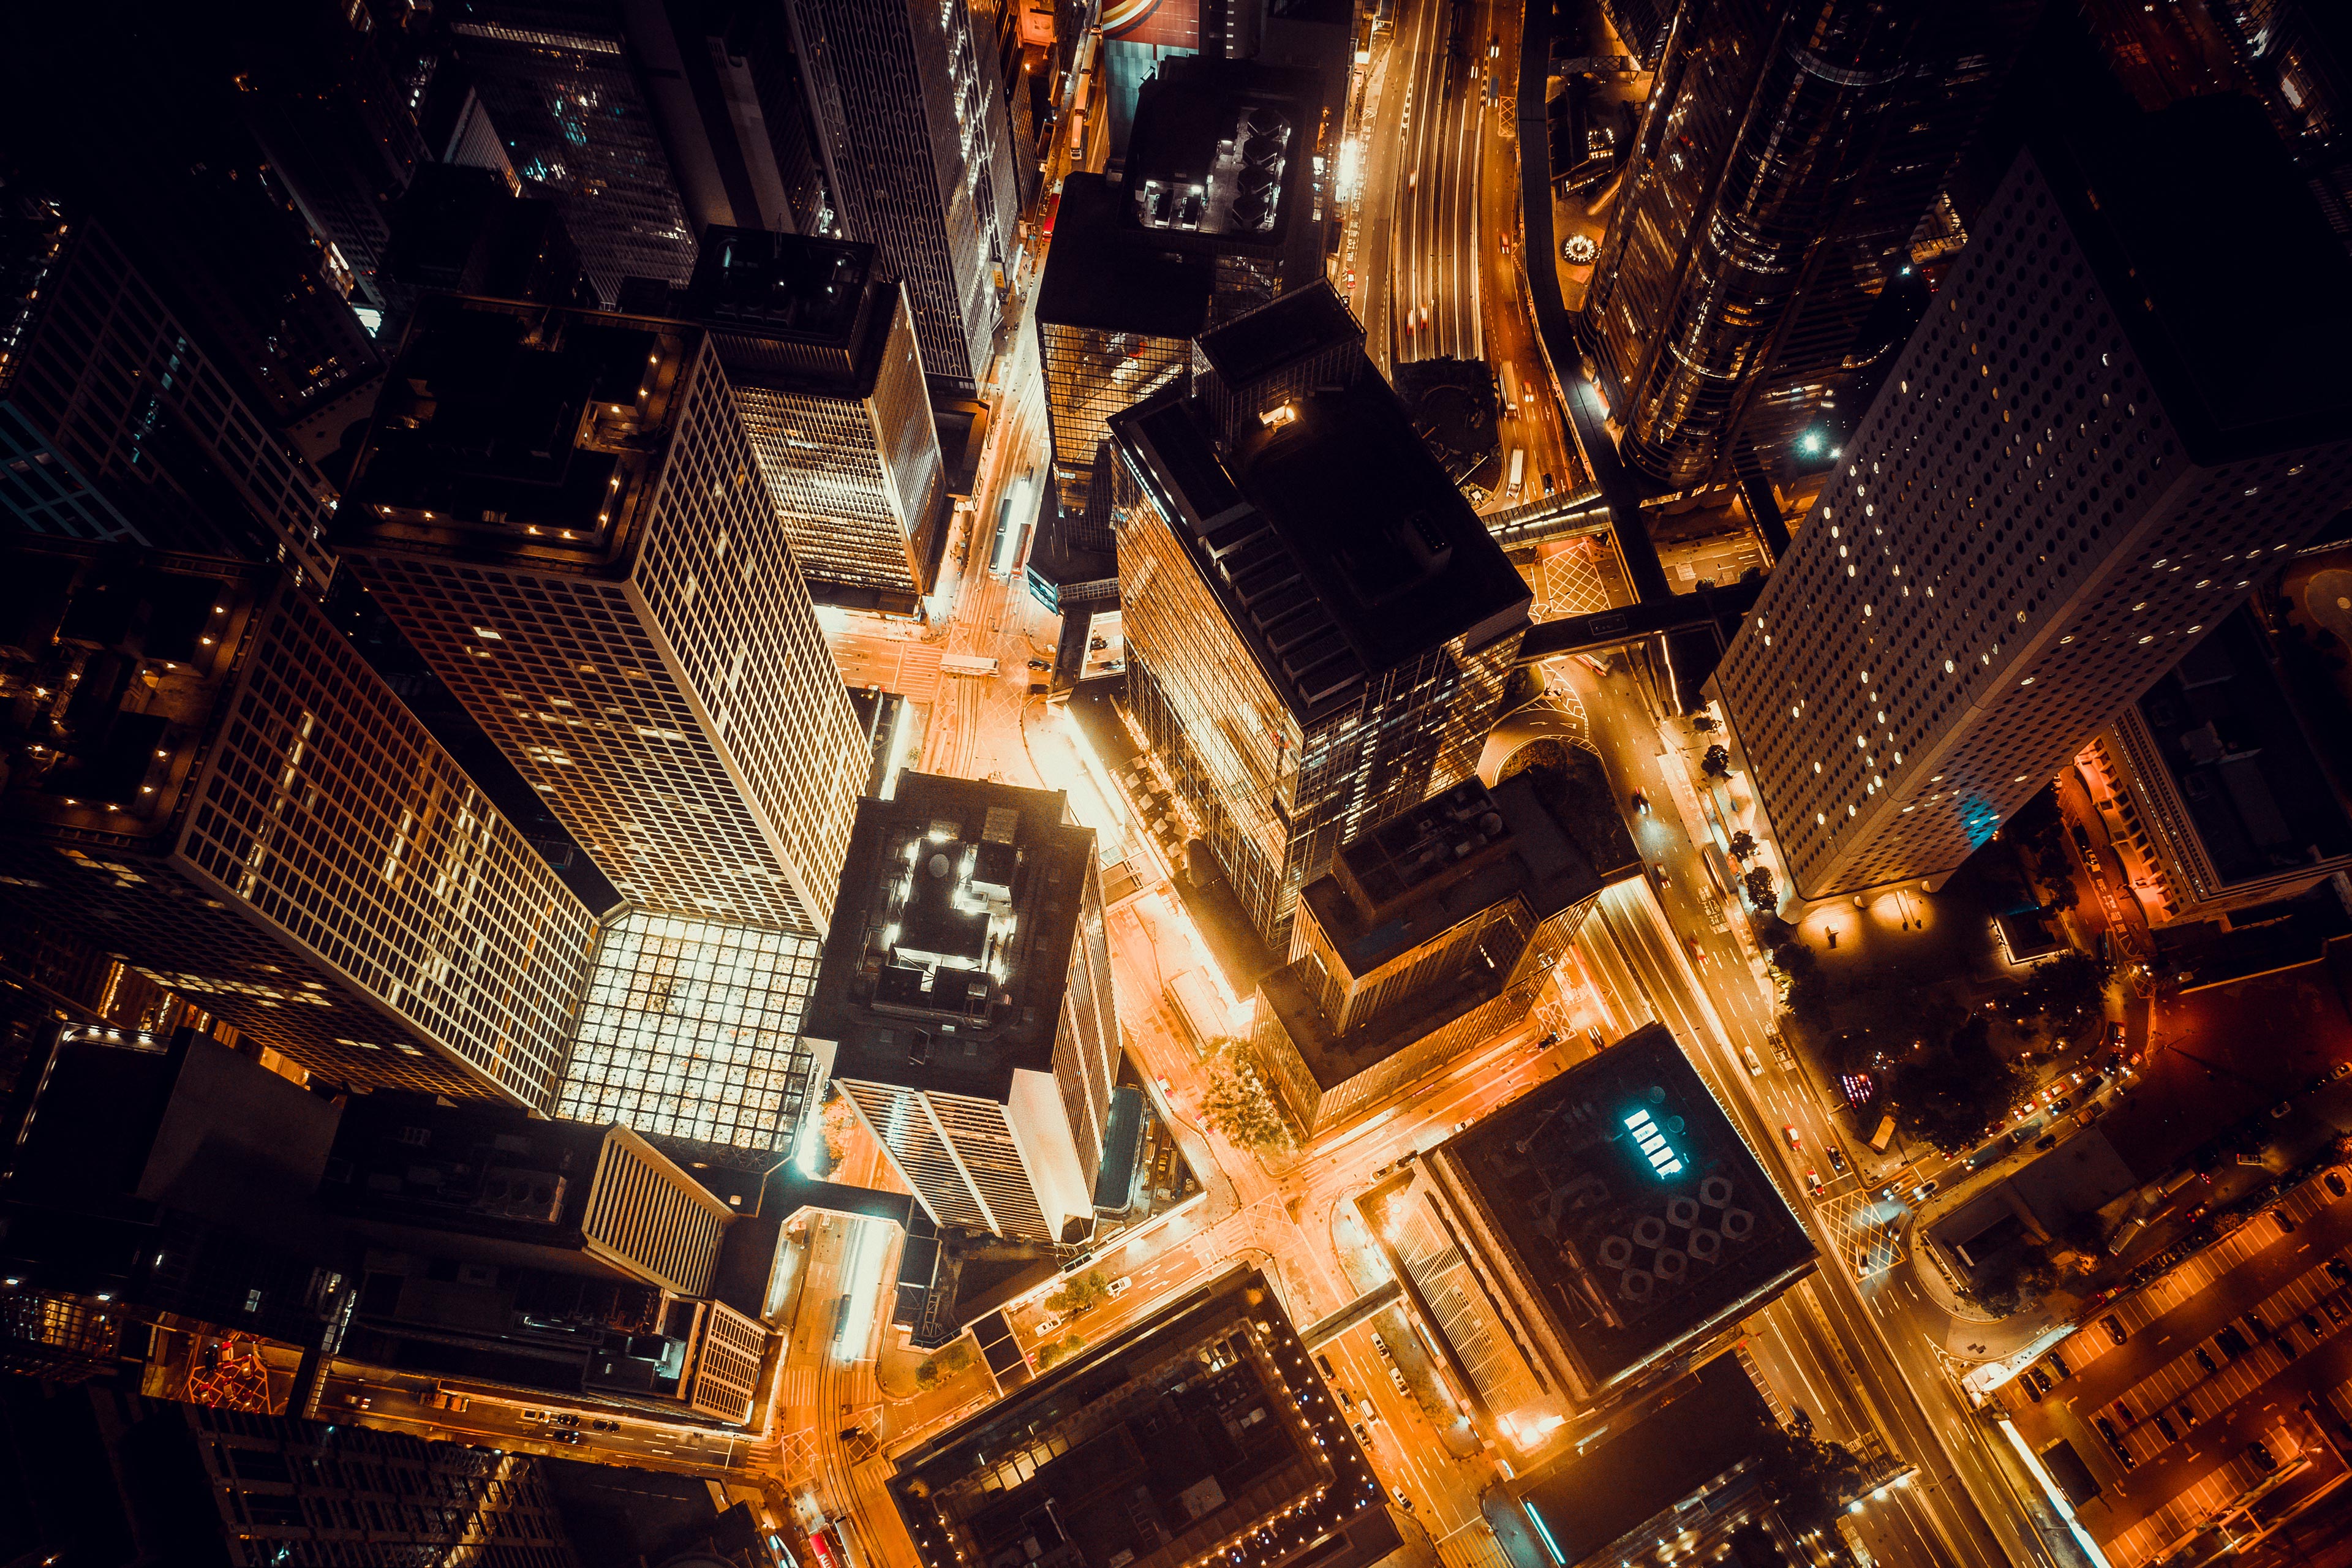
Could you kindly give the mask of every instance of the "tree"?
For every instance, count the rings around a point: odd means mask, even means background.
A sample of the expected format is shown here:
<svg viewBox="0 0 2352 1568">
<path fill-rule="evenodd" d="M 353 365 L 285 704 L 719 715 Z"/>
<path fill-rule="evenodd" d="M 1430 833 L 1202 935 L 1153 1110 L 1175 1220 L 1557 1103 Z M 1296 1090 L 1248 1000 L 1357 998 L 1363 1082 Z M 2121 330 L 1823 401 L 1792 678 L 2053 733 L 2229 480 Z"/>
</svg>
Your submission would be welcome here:
<svg viewBox="0 0 2352 1568">
<path fill-rule="evenodd" d="M 1711 733 L 1717 731 L 1720 726 L 1709 714 L 1700 713 L 1692 718 L 1691 722 L 1694 731 L 1700 733 Z"/>
<path fill-rule="evenodd" d="M 1950 1036 L 1906 1053 L 1895 1063 L 1890 1086 L 1897 1123 L 1906 1132 L 1928 1141 L 1946 1153 L 1958 1153 L 1972 1145 L 2031 1089 L 2030 1077 L 1990 1047 L 1988 1024 L 1981 1010 L 1974 1010 Z"/>
<path fill-rule="evenodd" d="M 1702 756 L 1701 765 L 1703 772 L 1711 776 L 1721 779 L 1727 779 L 1731 775 L 1728 749 L 1719 743 L 1709 745 Z"/>
<path fill-rule="evenodd" d="M 1844 1503 L 1864 1486 L 1863 1462 L 1843 1447 L 1760 1420 L 1750 1449 L 1758 1462 L 1759 1486 L 1789 1526 L 1799 1534 L 1812 1531 L 1831 1531 Z"/>
<path fill-rule="evenodd" d="M 2056 1286 L 2062 1275 L 2048 1246 L 2029 1240 L 1996 1255 L 1976 1279 L 1976 1293 L 1981 1305 L 1999 1315 L 2007 1316 L 2039 1300 Z"/>
<path fill-rule="evenodd" d="M 1769 868 L 1759 865 L 1749 869 L 1742 881 L 1750 901 L 1759 910 L 1777 908 L 1775 879 Z"/>
<path fill-rule="evenodd" d="M 972 1363 L 973 1352 L 969 1339 L 960 1338 L 918 1365 L 915 1375 L 919 1387 L 927 1391 L 933 1389 L 946 1377 L 956 1375 L 969 1369 Z"/>
<path fill-rule="evenodd" d="M 1107 1300 L 1108 1295 L 1108 1285 L 1097 1271 L 1088 1271 L 1068 1279 L 1043 1299 L 1043 1305 L 1049 1310 L 1066 1317 L 1087 1310 Z"/>
<path fill-rule="evenodd" d="M 1751 832 L 1743 828 L 1732 835 L 1727 847 L 1727 852 L 1736 861 L 1744 863 L 1757 853 L 1758 845 Z"/>
<path fill-rule="evenodd" d="M 2040 1031 L 2053 1037 L 2072 1035 L 2103 1011 L 2109 967 L 2098 960 L 2079 952 L 2066 952 L 2035 965 L 2008 1000 L 2011 1016 L 2020 1022 L 2035 1021 Z"/>
<path fill-rule="evenodd" d="M 1283 1152 L 1294 1147 L 1296 1140 L 1289 1124 L 1258 1066 L 1235 1041 L 1223 1041 L 1211 1061 L 1202 1099 L 1202 1109 L 1237 1146 L 1259 1153 Z"/>
<path fill-rule="evenodd" d="M 1072 1334 L 1060 1340 L 1048 1342 L 1040 1346 L 1036 1353 L 1037 1363 L 1041 1371 L 1047 1369 L 1084 1349 L 1087 1342 L 1082 1336 Z"/>
</svg>

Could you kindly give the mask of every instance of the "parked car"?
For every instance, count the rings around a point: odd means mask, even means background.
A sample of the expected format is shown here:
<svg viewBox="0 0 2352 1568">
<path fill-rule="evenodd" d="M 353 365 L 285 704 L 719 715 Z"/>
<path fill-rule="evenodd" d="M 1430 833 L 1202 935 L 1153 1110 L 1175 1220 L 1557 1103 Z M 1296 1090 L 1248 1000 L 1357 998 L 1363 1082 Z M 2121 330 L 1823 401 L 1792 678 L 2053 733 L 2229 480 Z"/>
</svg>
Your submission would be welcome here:
<svg viewBox="0 0 2352 1568">
<path fill-rule="evenodd" d="M 1365 1426 L 1360 1420 L 1352 1425 L 1352 1430 L 1361 1445 L 1367 1447 L 1371 1447 L 1371 1439 Z"/>
<path fill-rule="evenodd" d="M 1371 1342 L 1377 1352 L 1384 1359 L 1391 1359 L 1391 1353 L 1382 1335 L 1376 1330 L 1370 1333 Z"/>
<path fill-rule="evenodd" d="M 2112 1421 L 2105 1415 L 2099 1415 L 2094 1418 L 2094 1426 L 2110 1445 L 2117 1445 L 2120 1441 L 2117 1429 Z"/>
<path fill-rule="evenodd" d="M 2210 1352 L 2201 1344 L 2196 1347 L 2194 1353 L 2202 1369 L 2209 1374 L 2218 1372 L 2218 1366 Z"/>
<path fill-rule="evenodd" d="M 2347 1184 L 2342 1175 L 2332 1170 L 2325 1173 L 2323 1180 L 2326 1188 L 2334 1197 L 2340 1198 L 2347 1195 Z"/>
<path fill-rule="evenodd" d="M 2297 1222 L 2284 1209 L 2272 1210 L 2273 1216 L 2276 1221 L 2283 1234 L 2292 1234 L 2299 1227 Z"/>
<path fill-rule="evenodd" d="M 2016 1381 L 2023 1389 L 2030 1402 L 2038 1405 L 2042 1400 L 2042 1394 L 2032 1377 L 2029 1374 L 2020 1376 Z"/>
<path fill-rule="evenodd" d="M 2112 1313 L 2105 1316 L 2101 1321 L 2104 1327 L 2116 1345 L 2119 1346 L 2126 1342 L 2128 1337 L 2117 1316 Z"/>
<path fill-rule="evenodd" d="M 2167 1415 L 2159 1413 L 2153 1416 L 2154 1423 L 2161 1435 L 2167 1442 L 2177 1441 L 2178 1432 Z"/>
<path fill-rule="evenodd" d="M 2330 1275 L 2340 1285 L 2352 1286 L 2352 1266 L 2340 1257 L 2328 1259 L 2326 1266 Z"/>
<path fill-rule="evenodd" d="M 2198 1424 L 2198 1416 L 2185 1400 L 2176 1403 L 2175 1413 L 2179 1416 L 2183 1431 L 2193 1429 Z"/>
<path fill-rule="evenodd" d="M 2120 1441 L 2110 1443 L 2111 1450 L 2117 1460 L 2127 1472 L 2136 1468 L 2137 1461 L 2128 1449 Z"/>
<path fill-rule="evenodd" d="M 2324 1331 L 2317 1316 L 2314 1312 L 2306 1311 L 2301 1315 L 2301 1322 L 2315 1342 L 2323 1336 Z"/>
<path fill-rule="evenodd" d="M 2225 1325 L 2214 1334 L 2214 1342 L 2226 1358 L 2234 1359 L 2249 1352 L 2252 1347 L 2251 1342 L 2233 1325 Z"/>
<path fill-rule="evenodd" d="M 2335 1298 L 2330 1298 L 2323 1304 L 2332 1321 L 2340 1325 L 2347 1321 L 2347 1310 L 2344 1305 Z"/>
<path fill-rule="evenodd" d="M 1401 1395 L 1410 1397 L 1411 1391 L 1400 1370 L 1392 1363 L 1389 1368 L 1389 1375 L 1393 1385 Z"/>
<path fill-rule="evenodd" d="M 2268 1339 L 2272 1337 L 2272 1330 L 2255 1311 L 2250 1310 L 2242 1315 L 2242 1320 L 2257 1339 Z"/>
<path fill-rule="evenodd" d="M 2258 1439 L 2248 1444 L 2246 1454 L 2265 1472 L 2276 1469 L 2276 1460 L 2265 1445 Z"/>
<path fill-rule="evenodd" d="M 1392 1494 L 1400 1506 L 1409 1512 L 1414 1511 L 1414 1505 L 1412 1500 L 1401 1487 L 1392 1487 Z"/>
<path fill-rule="evenodd" d="M 2045 1358 L 2047 1363 L 2054 1370 L 2056 1378 L 2063 1380 L 2071 1375 L 2071 1369 L 2063 1356 L 2053 1350 Z"/>
</svg>

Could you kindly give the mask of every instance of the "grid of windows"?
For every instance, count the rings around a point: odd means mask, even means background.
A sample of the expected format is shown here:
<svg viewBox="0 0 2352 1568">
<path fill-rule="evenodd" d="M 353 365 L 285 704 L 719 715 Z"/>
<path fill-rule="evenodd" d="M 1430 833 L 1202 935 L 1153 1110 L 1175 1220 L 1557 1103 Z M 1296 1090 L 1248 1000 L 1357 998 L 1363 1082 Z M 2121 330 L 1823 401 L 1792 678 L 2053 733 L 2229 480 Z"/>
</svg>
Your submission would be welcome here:
<svg viewBox="0 0 2352 1568">
<path fill-rule="evenodd" d="M 1014 253 L 1017 195 L 1003 83 L 985 54 L 966 0 L 792 0 L 794 26 L 832 194 L 840 201 L 842 226 L 851 238 L 874 244 L 906 283 L 924 367 L 929 374 L 969 388 L 988 367 L 998 326 L 1003 271 Z"/>
<path fill-rule="evenodd" d="M 291 1562 L 337 1568 L 416 1568 L 422 1564 L 461 1561 L 486 1568 L 576 1568 L 578 1562 L 537 1458 L 350 1425 L 327 1426 L 192 1405 L 153 1408 L 150 1420 L 184 1421 L 221 1519 L 223 1560 L 240 1568 L 272 1568 Z"/>
<path fill-rule="evenodd" d="M 695 337 L 667 412 L 671 432 L 650 473 L 628 492 L 635 554 L 622 582 L 590 574 L 572 558 L 480 549 L 504 566 L 477 565 L 398 533 L 347 542 L 347 557 L 410 640 L 627 900 L 646 909 L 814 931 L 826 921 L 868 762 L 866 746 L 774 506 L 760 479 L 732 394 L 706 342 Z"/>
<path fill-rule="evenodd" d="M 154 701 L 173 703 L 136 818 L 165 827 L 152 836 L 88 832 L 36 799 L 14 809 L 23 832 L 8 839 L 9 900 L 36 915 L 82 927 L 159 984 L 194 998 L 240 1029 L 335 1082 L 551 1105 L 593 937 L 588 911 L 404 708 L 314 602 L 280 579 L 256 589 L 211 565 L 231 624 L 252 604 L 232 671 L 211 691 L 184 668 L 156 684 Z"/>
<path fill-rule="evenodd" d="M 973 1189 L 940 1128 L 932 1121 L 927 1092 L 895 1085 L 838 1078 L 835 1081 L 933 1220 L 939 1224 L 984 1230 L 997 1230 L 994 1217 Z"/>
<path fill-rule="evenodd" d="M 609 32 L 553 31 L 533 25 L 547 13 L 518 6 L 478 5 L 452 28 L 460 37 L 459 57 L 504 143 L 516 174 L 551 197 L 593 281 L 609 303 L 625 277 L 656 278 L 682 286 L 691 276 L 697 251 L 657 132 L 643 99 L 617 26 L 617 9 Z"/>
<path fill-rule="evenodd" d="M 647 1280 L 682 1296 L 698 1297 L 708 1294 L 716 1270 L 720 1240 L 729 1211 L 675 1164 L 626 1129 L 614 1129 L 606 1134 L 581 1225 L 588 1250 L 622 1262 Z"/>
<path fill-rule="evenodd" d="M 817 1065 L 799 1037 L 802 1016 L 820 963 L 821 945 L 813 938 L 776 931 L 632 910 L 610 920 L 603 930 L 558 1103 L 558 1116 L 591 1123 L 617 1122 L 640 1132 L 764 1152 L 788 1148 L 817 1083 Z"/>
<path fill-rule="evenodd" d="M 261 423 L 100 225 L 91 221 L 68 238 L 61 260 L 45 279 L 51 296 L 21 351 L 0 367 L 0 394 L 85 484 L 97 485 L 152 543 L 282 562 L 298 580 L 322 593 L 334 566 L 324 535 L 335 493 L 315 468 Z M 240 521 L 219 504 L 225 490 L 250 515 Z M 10 457 L 9 467 L 36 458 Z"/>
<path fill-rule="evenodd" d="M 2344 446 L 2277 453 L 2205 468 L 2192 464 L 2030 153 L 2021 155 L 1847 447 L 1847 455 L 1722 663 L 1721 686 L 1800 891 L 1812 899 L 1949 871 L 2246 595 L 2262 568 L 2298 544 L 2343 501 Z"/>
<path fill-rule="evenodd" d="M 1187 340 L 1046 321 L 1040 318 L 1037 330 L 1041 363 L 1045 384 L 1057 494 L 1063 517 L 1073 522 L 1087 514 L 1090 486 L 1107 438 L 1108 417 L 1171 384 L 1190 365 L 1191 345 Z M 1081 530 L 1072 539 L 1081 548 L 1108 551 L 1113 547 L 1109 536 L 1089 537 Z"/>
<path fill-rule="evenodd" d="M 688 1402 L 696 1412 L 738 1425 L 749 1420 L 759 1384 L 759 1370 L 768 1337 L 763 1325 L 720 1302 L 707 1303 Z"/>
</svg>

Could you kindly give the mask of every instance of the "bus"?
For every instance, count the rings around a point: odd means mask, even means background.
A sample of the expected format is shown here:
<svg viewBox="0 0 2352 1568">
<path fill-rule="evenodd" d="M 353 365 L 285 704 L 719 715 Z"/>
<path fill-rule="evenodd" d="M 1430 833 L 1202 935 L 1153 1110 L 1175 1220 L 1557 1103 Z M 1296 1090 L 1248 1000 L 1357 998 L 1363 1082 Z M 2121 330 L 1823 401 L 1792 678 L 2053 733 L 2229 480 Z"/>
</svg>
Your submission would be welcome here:
<svg viewBox="0 0 2352 1568">
<path fill-rule="evenodd" d="M 999 660 L 992 657 L 949 654 L 941 657 L 940 668 L 943 675 L 984 678 L 992 678 L 999 673 Z"/>
<path fill-rule="evenodd" d="M 1502 388 L 1503 414 L 1505 417 L 1516 416 L 1519 405 L 1519 400 L 1514 366 L 1507 361 L 1502 364 L 1500 374 Z"/>
<path fill-rule="evenodd" d="M 1522 493 L 1525 473 L 1526 449 L 1522 447 L 1514 447 L 1511 453 L 1507 493 L 1513 498 L 1518 498 Z"/>
<path fill-rule="evenodd" d="M 1188 1031 L 1195 1055 L 1205 1058 L 1213 1043 L 1229 1035 L 1227 1012 L 1203 972 L 1198 968 L 1184 971 L 1169 981 L 1166 987 L 1179 1018 Z"/>
</svg>

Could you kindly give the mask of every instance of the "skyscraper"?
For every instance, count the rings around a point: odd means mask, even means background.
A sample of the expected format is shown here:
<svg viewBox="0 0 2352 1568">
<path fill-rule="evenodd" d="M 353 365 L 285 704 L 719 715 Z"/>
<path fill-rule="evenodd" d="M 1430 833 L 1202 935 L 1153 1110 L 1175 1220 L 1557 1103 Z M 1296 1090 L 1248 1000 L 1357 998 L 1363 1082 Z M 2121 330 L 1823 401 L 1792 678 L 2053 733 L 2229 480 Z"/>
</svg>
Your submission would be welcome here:
<svg viewBox="0 0 2352 1568">
<path fill-rule="evenodd" d="M 1131 709 L 1254 925 L 1282 952 L 1301 887 L 1323 872 L 1342 839 L 1470 775 L 1528 618 L 1530 592 L 1414 433 L 1400 404 L 1363 355 L 1361 331 L 1327 283 L 1302 288 L 1202 337 L 1193 396 L 1171 389 L 1108 419 L 1115 461 L 1114 507 Z"/>
<path fill-rule="evenodd" d="M 649 910 L 821 934 L 826 922 L 868 756 L 717 348 L 705 332 L 673 321 L 442 297 L 425 301 L 354 472 L 339 521 L 339 548 L 392 618 L 628 901 Z"/>
<path fill-rule="evenodd" d="M 833 1079 L 936 1223 L 1045 1244 L 1080 1240 L 1091 1224 L 1119 1050 L 1093 831 L 1070 823 L 1063 794 L 908 773 L 891 799 L 861 801 L 830 938 L 803 1031 L 817 1049 L 833 1051 Z"/>
<path fill-rule="evenodd" d="M 86 929 L 135 968 L 332 1083 L 551 1108 L 593 935 L 590 913 L 398 700 L 313 600 L 267 567 L 22 542 L 7 550 L 1 679 L 10 698 L 6 791 L 0 798 L 1 896 L 33 918 Z"/>
<path fill-rule="evenodd" d="M 2352 491 L 2352 397 L 2319 369 L 2352 345 L 2352 268 L 2248 100 L 2197 100 L 2098 133 L 2043 134 L 2018 157 L 1844 450 L 1843 458 L 1726 657 L 1717 679 L 1798 891 L 1812 899 L 1951 871 L 2098 731 L 2225 618 L 2272 564 L 2305 542 Z M 2193 260 L 2171 242 L 2174 181 L 2207 192 L 2228 251 Z"/>
<path fill-rule="evenodd" d="M 793 42 L 826 179 L 845 238 L 874 244 L 906 283 L 925 372 L 940 388 L 968 395 L 991 368 L 1003 294 L 1017 249 L 1018 195 L 1004 87 L 989 33 L 974 16 L 970 0 L 789 0 Z"/>
<path fill-rule="evenodd" d="M 737 400 L 795 559 L 819 601 L 908 614 L 933 583 L 945 535 L 946 477 L 906 293 L 872 247 L 733 228 L 708 232 L 692 286 L 671 308 L 708 331 Z"/>
<path fill-rule="evenodd" d="M 615 300 L 622 279 L 639 276 L 683 285 L 692 272 L 696 235 L 681 203 L 676 174 L 645 90 L 619 0 L 478 0 L 450 20 L 457 60 L 524 185 L 554 200 L 589 274 L 607 304 Z"/>
<path fill-rule="evenodd" d="M 334 564 L 324 536 L 334 492 L 323 476 L 275 430 L 272 410 L 247 400 L 246 380 L 207 353 L 104 223 L 39 203 L 47 216 L 10 226 L 16 268 L 25 292 L 14 342 L 0 342 L 0 493 L 14 527 L 50 538 L 126 542 L 279 562 L 306 590 L 323 595 Z"/>
<path fill-rule="evenodd" d="M 1874 297 L 1909 263 L 1908 242 L 2000 85 L 2041 0 L 1692 0 L 1674 20 L 1594 276 L 1583 322 L 1630 463 L 1667 485 L 1687 487 L 1722 480 L 1746 447 L 1777 458 L 1856 371 L 1857 337 Z"/>
</svg>

